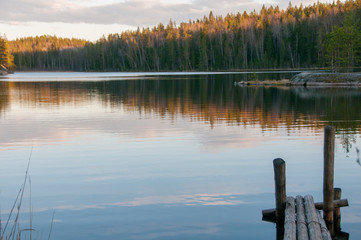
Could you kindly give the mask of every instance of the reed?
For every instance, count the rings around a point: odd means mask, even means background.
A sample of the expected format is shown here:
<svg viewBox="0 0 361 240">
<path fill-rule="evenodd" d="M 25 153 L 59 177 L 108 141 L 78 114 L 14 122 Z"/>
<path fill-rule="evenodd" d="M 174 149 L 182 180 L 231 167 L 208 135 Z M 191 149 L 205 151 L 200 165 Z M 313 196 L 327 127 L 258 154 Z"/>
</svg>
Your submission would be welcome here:
<svg viewBox="0 0 361 240">
<path fill-rule="evenodd" d="M 32 148 L 30 153 L 23 183 L 21 186 L 13 204 L 9 214 L 5 223 L 4 228 L 2 228 L 3 224 L 0 218 L 0 240 L 21 240 L 23 232 L 29 232 L 29 239 L 32 240 L 32 232 L 36 231 L 33 227 L 33 215 L 31 198 L 31 179 L 29 175 L 29 171 L 31 159 L 33 148 Z M 28 182 L 30 194 L 29 201 L 29 228 L 21 228 L 19 219 L 23 201 L 25 188 Z M 53 213 L 50 230 L 48 236 L 48 240 L 50 240 L 50 238 L 53 226 L 54 217 L 55 211 Z"/>
<path fill-rule="evenodd" d="M 9 240 L 16 239 L 16 240 L 20 239 L 21 235 L 22 232 L 27 231 L 33 231 L 32 227 L 31 229 L 32 223 L 32 219 L 30 219 L 30 228 L 28 229 L 20 229 L 19 218 L 25 189 L 28 177 L 31 158 L 33 150 L 33 148 L 32 148 L 30 153 L 23 183 L 20 188 L 16 198 L 12 207 L 10 211 L 9 215 L 5 224 L 4 229 L 1 229 L 0 239 L 2 240 L 4 239 Z M 11 229 L 9 233 L 6 232 L 9 226 Z M 14 220 L 12 222 L 11 220 L 14 214 L 15 214 Z"/>
</svg>

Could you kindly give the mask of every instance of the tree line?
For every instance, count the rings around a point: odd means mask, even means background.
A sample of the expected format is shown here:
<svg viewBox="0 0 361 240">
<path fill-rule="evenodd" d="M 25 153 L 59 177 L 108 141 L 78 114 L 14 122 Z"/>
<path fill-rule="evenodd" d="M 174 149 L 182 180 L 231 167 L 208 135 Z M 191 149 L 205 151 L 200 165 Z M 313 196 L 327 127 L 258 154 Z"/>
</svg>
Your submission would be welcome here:
<svg viewBox="0 0 361 240">
<path fill-rule="evenodd" d="M 104 36 L 96 42 L 74 39 L 58 38 L 54 36 L 45 36 L 24 38 L 9 42 L 11 51 L 14 56 L 14 62 L 19 70 L 59 70 L 82 71 L 211 71 L 226 70 L 304 68 L 329 67 L 335 70 L 349 69 L 359 66 L 361 59 L 361 0 L 348 0 L 344 2 L 322 3 L 318 2 L 309 6 L 294 6 L 290 3 L 287 9 L 282 10 L 277 6 L 264 7 L 258 12 L 246 12 L 221 16 L 215 16 L 211 11 L 208 17 L 178 24 L 172 20 L 166 25 L 160 24 L 152 28 L 145 28 Z"/>
</svg>

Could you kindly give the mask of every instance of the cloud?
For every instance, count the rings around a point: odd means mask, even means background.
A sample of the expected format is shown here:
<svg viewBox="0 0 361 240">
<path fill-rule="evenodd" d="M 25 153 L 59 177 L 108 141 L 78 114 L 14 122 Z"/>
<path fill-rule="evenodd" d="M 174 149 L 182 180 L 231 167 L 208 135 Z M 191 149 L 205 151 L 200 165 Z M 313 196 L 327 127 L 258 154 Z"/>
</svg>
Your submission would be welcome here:
<svg viewBox="0 0 361 240">
<path fill-rule="evenodd" d="M 77 0 L 73 1 L 67 0 L 55 0 L 51 1 L 45 0 L 13 0 L 11 1 L 2 1 L 0 4 L 0 21 L 33 22 L 47 22 L 82 23 L 107 24 L 121 24 L 135 26 L 149 26 L 156 25 L 160 22 L 167 23 L 171 18 L 177 22 L 186 21 L 190 19 L 196 19 L 208 14 L 212 10 L 217 15 L 225 14 L 229 12 L 242 12 L 245 10 L 249 11 L 262 5 L 256 0 L 236 1 L 238 0 L 198 0 L 188 1 L 137 0 L 128 0 L 122 1 L 110 0 L 101 2 L 96 0 Z"/>
<path fill-rule="evenodd" d="M 86 11 L 75 11 L 69 14 L 70 19 L 76 19 L 79 21 L 84 21 L 87 23 L 93 23 L 94 21 L 99 23 L 108 24 L 115 23 L 135 26 L 154 25 L 160 22 L 166 22 L 173 17 L 181 18 L 198 16 L 201 12 L 192 5 L 185 3 L 163 3 L 159 1 L 143 1 L 130 1 L 108 5 L 87 8 Z"/>
<path fill-rule="evenodd" d="M 277 5 L 282 9 L 288 8 L 289 0 L 265 0 L 267 1 L 255 0 L 146 0 L 38 0 L 2 0 L 0 3 L 0 34 L 5 33 L 8 39 L 12 40 L 23 37 L 48 34 L 64 37 L 73 37 L 87 39 L 93 41 L 98 40 L 103 34 L 106 35 L 127 30 L 134 30 L 138 27 L 151 27 L 156 26 L 160 23 L 167 24 L 170 19 L 178 24 L 182 22 L 186 22 L 202 18 L 208 15 L 211 10 L 215 16 L 224 16 L 228 13 L 249 12 L 254 10 L 259 11 L 264 3 L 266 6 Z M 302 0 L 304 6 L 309 5 L 315 2 L 314 0 Z M 292 5 L 301 5 L 301 0 L 293 0 Z"/>
<path fill-rule="evenodd" d="M 105 203 L 91 204 L 67 205 L 53 206 L 49 207 L 45 207 L 32 210 L 35 212 L 40 212 L 52 210 L 67 210 L 76 211 L 92 209 L 103 209 L 111 207 L 136 207 L 140 206 L 164 204 L 175 205 L 198 206 L 228 206 L 243 205 L 252 203 L 253 202 L 243 200 L 245 193 L 241 192 L 236 193 L 213 193 L 199 194 L 179 195 L 157 196 L 148 196 L 135 198 L 129 201 Z"/>
</svg>

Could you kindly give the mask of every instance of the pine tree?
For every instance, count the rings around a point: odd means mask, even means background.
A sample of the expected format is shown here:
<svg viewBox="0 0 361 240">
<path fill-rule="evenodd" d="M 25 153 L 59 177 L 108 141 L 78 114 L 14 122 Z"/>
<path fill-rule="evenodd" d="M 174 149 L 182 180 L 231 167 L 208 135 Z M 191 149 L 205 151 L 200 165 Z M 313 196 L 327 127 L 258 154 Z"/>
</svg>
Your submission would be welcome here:
<svg viewBox="0 0 361 240">
<path fill-rule="evenodd" d="M 10 50 L 8 42 L 6 38 L 7 37 L 1 37 L 0 35 L 0 69 L 1 69 L 8 72 L 13 72 L 15 68 L 14 59 L 13 55 L 10 52 Z"/>
</svg>

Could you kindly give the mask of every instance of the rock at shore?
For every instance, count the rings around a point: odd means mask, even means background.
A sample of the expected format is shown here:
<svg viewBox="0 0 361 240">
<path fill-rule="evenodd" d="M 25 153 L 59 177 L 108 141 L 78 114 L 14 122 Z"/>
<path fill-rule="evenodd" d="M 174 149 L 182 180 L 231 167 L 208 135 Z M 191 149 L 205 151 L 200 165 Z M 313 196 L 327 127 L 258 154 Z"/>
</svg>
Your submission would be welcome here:
<svg viewBox="0 0 361 240">
<path fill-rule="evenodd" d="M 351 85 L 361 85 L 361 73 L 319 73 L 306 72 L 298 74 L 291 78 L 290 83 L 293 85 L 321 85 L 319 86 L 326 85 L 339 85 L 341 86 L 346 85 L 344 86 Z"/>
<path fill-rule="evenodd" d="M 0 70 L 0 76 L 3 75 L 8 75 L 8 72 L 6 71 Z"/>
</svg>

